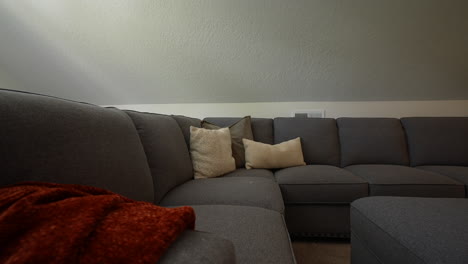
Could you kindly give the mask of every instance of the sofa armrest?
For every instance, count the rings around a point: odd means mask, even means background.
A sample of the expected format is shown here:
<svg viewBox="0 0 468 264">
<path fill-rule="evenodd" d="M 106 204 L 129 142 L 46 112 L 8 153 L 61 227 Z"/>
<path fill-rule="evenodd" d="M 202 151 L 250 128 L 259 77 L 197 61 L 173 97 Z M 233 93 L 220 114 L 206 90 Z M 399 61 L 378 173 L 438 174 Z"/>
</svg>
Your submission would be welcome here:
<svg viewBox="0 0 468 264">
<path fill-rule="evenodd" d="M 234 246 L 231 241 L 219 237 L 210 233 L 187 230 L 175 241 L 161 258 L 158 263 L 163 264 L 194 263 L 204 263 L 235 264 L 236 262 L 235 251 Z"/>
</svg>

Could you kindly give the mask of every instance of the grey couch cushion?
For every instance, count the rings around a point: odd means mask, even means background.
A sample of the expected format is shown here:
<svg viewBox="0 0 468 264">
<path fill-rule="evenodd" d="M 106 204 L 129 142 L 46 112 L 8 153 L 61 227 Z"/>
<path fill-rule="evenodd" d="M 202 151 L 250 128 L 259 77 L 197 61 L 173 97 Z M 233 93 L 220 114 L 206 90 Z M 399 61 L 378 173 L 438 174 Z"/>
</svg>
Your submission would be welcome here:
<svg viewBox="0 0 468 264">
<path fill-rule="evenodd" d="M 429 165 L 441 165 L 468 166 L 468 117 L 417 117 L 413 118 L 402 118 L 401 121 L 405 129 L 408 140 L 412 166 Z"/>
<path fill-rule="evenodd" d="M 365 180 L 369 183 L 369 195 L 374 196 L 407 196 L 430 197 L 465 197 L 464 185 L 446 176 L 431 172 L 403 166 L 395 165 L 354 165 L 344 168 Z"/>
<path fill-rule="evenodd" d="M 12 184 L 22 181 L 40 181 L 61 183 L 90 185 L 107 189 L 137 200 L 153 201 L 153 184 L 143 148 L 137 133 L 131 120 L 124 112 L 116 109 L 108 109 L 97 106 L 45 96 L 19 92 L 0 90 L 0 166 L 1 170 L 0 185 Z"/>
<path fill-rule="evenodd" d="M 160 264 L 179 264 L 192 263 L 203 264 L 207 263 L 218 264 L 216 263 L 225 264 L 236 264 L 236 259 L 234 245 L 228 240 L 211 233 L 187 230 L 177 238 L 177 239 L 168 249 L 158 262 Z"/>
<path fill-rule="evenodd" d="M 421 169 L 435 172 L 449 177 L 464 184 L 465 184 L 465 190 L 466 188 L 465 194 L 468 198 L 468 167 L 454 166 L 419 166 L 418 169 Z"/>
<path fill-rule="evenodd" d="M 299 137 L 301 138 L 302 148 L 304 159 L 307 164 L 317 164 L 339 166 L 340 164 L 340 150 L 338 137 L 338 133 L 335 120 L 327 118 L 274 118 L 274 126 L 275 144 Z"/>
<path fill-rule="evenodd" d="M 392 118 L 338 118 L 337 122 L 339 130 L 341 149 L 341 166 L 343 167 L 355 164 L 384 164 L 409 165 L 409 160 L 405 135 L 403 129 L 399 120 Z"/>
<path fill-rule="evenodd" d="M 273 144 L 273 120 L 268 118 L 252 118 L 251 121 L 252 129 L 254 140 L 260 142 L 268 144 Z M 208 117 L 204 119 L 204 120 L 214 124 L 221 127 L 227 127 L 233 124 L 241 119 L 240 117 Z"/>
<path fill-rule="evenodd" d="M 233 242 L 235 248 L 237 261 L 239 263 L 250 263 L 254 264 L 267 263 L 276 263 L 280 264 L 295 263 L 294 257 L 286 227 L 284 223 L 283 216 L 278 212 L 261 208 L 240 206 L 216 205 L 208 205 L 204 206 L 193 206 L 197 216 L 196 225 L 196 230 L 210 232 Z"/>
<path fill-rule="evenodd" d="M 160 204 L 164 206 L 183 205 L 211 205 L 215 204 L 236 205 L 252 206 L 261 207 L 274 210 L 282 213 L 284 210 L 284 205 L 279 187 L 273 180 L 259 177 L 222 177 L 215 178 L 192 180 L 181 185 L 175 188 L 166 195 Z"/>
<path fill-rule="evenodd" d="M 170 116 L 148 113 L 144 113 L 132 111 L 126 111 L 133 121 L 143 144 L 149 166 L 152 174 L 155 193 L 154 202 L 158 203 L 167 192 L 173 188 L 193 178 L 193 173 L 190 155 L 186 146 L 183 135 L 179 126 L 175 120 Z"/>
<path fill-rule="evenodd" d="M 343 169 L 337 167 L 325 165 L 309 165 L 287 168 L 275 172 L 275 176 L 280 186 L 284 200 L 286 204 L 301 204 L 324 203 L 343 203 L 348 204 L 354 200 L 368 195 L 368 183 L 362 179 Z"/>
<path fill-rule="evenodd" d="M 178 115 L 172 115 L 172 116 L 176 121 L 179 125 L 179 127 L 180 127 L 187 145 L 188 149 L 190 149 L 190 126 L 199 127 L 201 127 L 201 120 L 196 118 L 194 118 Z"/>
<path fill-rule="evenodd" d="M 404 264 L 427 263 L 466 263 L 468 256 L 468 232 L 466 232 L 466 223 L 468 223 L 468 199 L 416 198 L 390 197 L 370 197 L 357 200 L 351 204 L 351 210 L 352 256 L 353 263 L 400 263 Z M 357 241 L 357 247 L 353 248 Z M 371 255 L 364 252 L 371 252 Z"/>
<path fill-rule="evenodd" d="M 259 177 L 274 180 L 274 176 L 272 171 L 264 169 L 245 169 L 241 168 L 227 174 L 223 175 L 223 177 Z"/>
</svg>

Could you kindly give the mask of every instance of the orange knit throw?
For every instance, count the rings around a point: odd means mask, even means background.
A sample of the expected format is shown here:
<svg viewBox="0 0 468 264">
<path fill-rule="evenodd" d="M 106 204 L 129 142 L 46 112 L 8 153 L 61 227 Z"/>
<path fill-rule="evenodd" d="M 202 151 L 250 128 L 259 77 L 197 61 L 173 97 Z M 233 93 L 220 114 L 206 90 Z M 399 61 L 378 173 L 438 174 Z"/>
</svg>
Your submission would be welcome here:
<svg viewBox="0 0 468 264">
<path fill-rule="evenodd" d="M 192 207 L 167 208 L 159 207 L 147 202 L 138 202 L 106 190 L 88 186 L 47 183 L 28 182 L 0 188 L 0 263 L 152 263 L 156 263 L 170 245 L 187 228 L 194 229 L 195 215 Z"/>
</svg>

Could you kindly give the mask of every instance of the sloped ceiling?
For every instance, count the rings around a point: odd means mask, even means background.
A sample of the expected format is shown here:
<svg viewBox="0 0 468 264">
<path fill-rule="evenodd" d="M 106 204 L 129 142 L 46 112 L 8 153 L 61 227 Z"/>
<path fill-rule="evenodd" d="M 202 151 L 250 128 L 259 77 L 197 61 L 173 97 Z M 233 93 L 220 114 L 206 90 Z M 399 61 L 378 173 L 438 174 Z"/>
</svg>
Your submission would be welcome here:
<svg viewBox="0 0 468 264">
<path fill-rule="evenodd" d="M 0 0 L 0 85 L 4 88 L 19 89 L 100 104 L 125 104 L 205 102 L 339 101 L 468 99 L 468 1 L 462 0 L 358 0 L 354 1 L 336 0 L 287 1 L 281 0 L 203 0 L 199 1 L 175 0 L 160 1 L 150 0 L 106 0 L 100 1 L 76 0 Z"/>
</svg>

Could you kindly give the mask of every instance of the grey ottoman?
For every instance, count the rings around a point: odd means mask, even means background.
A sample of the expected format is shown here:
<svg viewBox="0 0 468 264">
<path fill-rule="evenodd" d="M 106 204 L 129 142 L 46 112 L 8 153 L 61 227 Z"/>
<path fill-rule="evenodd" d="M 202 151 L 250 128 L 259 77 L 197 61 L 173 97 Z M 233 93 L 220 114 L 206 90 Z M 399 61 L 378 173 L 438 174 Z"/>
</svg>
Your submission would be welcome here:
<svg viewBox="0 0 468 264">
<path fill-rule="evenodd" d="M 400 264 L 407 263 L 415 264 L 420 263 L 468 263 L 468 199 L 460 198 L 424 198 L 390 197 L 368 197 L 354 201 L 351 205 L 351 233 L 352 263 L 356 264 L 375 263 L 396 263 Z"/>
</svg>

